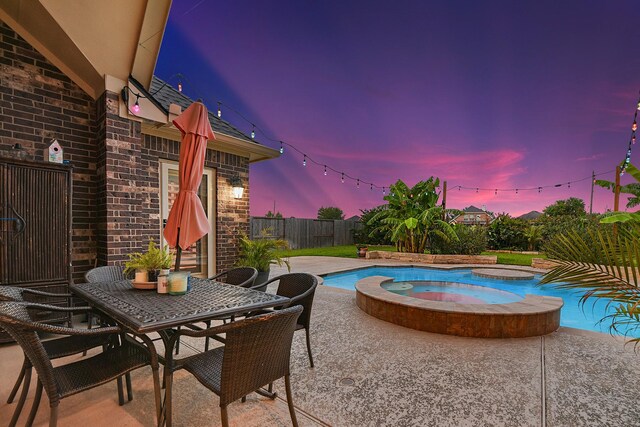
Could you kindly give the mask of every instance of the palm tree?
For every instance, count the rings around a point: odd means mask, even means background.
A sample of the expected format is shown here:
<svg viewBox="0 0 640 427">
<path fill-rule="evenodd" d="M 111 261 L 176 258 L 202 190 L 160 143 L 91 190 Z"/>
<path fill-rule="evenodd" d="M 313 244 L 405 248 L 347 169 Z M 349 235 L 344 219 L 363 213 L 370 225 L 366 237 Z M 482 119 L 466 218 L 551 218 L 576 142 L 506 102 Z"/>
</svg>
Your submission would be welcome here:
<svg viewBox="0 0 640 427">
<path fill-rule="evenodd" d="M 575 230 L 557 237 L 547 248 L 548 257 L 558 261 L 558 265 L 544 276 L 540 284 L 551 283 L 559 288 L 580 290 L 585 291 L 579 303 L 583 305 L 592 298 L 609 300 L 608 306 L 613 307 L 613 311 L 602 320 L 611 319 L 610 331 L 633 337 L 628 340 L 636 345 L 640 344 L 640 338 L 634 337 L 640 328 L 640 212 L 628 213 L 616 213 L 601 220 L 601 226 L 595 230 L 589 230 L 581 235 Z M 634 167 L 631 171 L 628 166 L 627 170 L 640 182 L 640 171 Z M 609 227 L 609 223 L 615 223 L 617 228 Z"/>
<path fill-rule="evenodd" d="M 531 252 L 536 249 L 542 239 L 542 226 L 531 225 L 526 231 L 525 235 L 528 241 L 528 248 Z"/>
</svg>

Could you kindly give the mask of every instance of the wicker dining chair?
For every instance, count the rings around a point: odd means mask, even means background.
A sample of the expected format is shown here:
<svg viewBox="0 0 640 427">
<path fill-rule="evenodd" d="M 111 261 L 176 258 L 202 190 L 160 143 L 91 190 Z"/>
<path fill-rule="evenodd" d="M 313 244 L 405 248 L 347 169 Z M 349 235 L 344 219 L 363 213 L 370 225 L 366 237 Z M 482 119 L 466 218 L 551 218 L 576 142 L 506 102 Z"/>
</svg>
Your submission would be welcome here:
<svg viewBox="0 0 640 427">
<path fill-rule="evenodd" d="M 71 336 L 51 340 L 43 341 L 43 346 L 48 357 L 52 360 L 80 353 L 96 347 L 104 347 L 109 344 L 109 336 L 98 336 L 79 339 L 75 336 Z M 22 384 L 23 389 L 13 415 L 12 422 L 15 423 L 19 417 L 25 403 L 30 385 L 32 366 L 26 354 L 24 354 L 23 364 L 21 370 L 7 401 L 8 404 L 12 404 Z M 21 302 L 25 301 L 25 296 L 35 296 L 40 298 L 53 299 L 62 298 L 67 299 L 71 297 L 71 294 L 53 293 L 11 286 L 0 286 L 0 301 L 8 301 Z M 120 405 L 124 405 L 124 400 L 121 380 L 119 377 L 118 382 L 118 392 Z M 91 310 L 87 307 L 74 307 L 73 312 L 81 312 Z M 130 379 L 127 373 L 127 385 L 129 391 L 130 389 Z"/>
<path fill-rule="evenodd" d="M 110 282 L 119 281 L 127 279 L 122 266 L 101 266 L 100 267 L 96 267 L 86 272 L 84 277 L 86 283 L 91 283 Z M 93 314 L 90 313 L 87 318 L 89 328 L 93 327 Z M 108 324 L 113 324 L 115 323 L 106 318 Z"/>
<path fill-rule="evenodd" d="M 291 300 L 285 307 L 296 305 L 301 305 L 304 309 L 297 322 L 296 330 L 305 330 L 308 355 L 311 367 L 314 368 L 310 339 L 310 323 L 312 307 L 316 288 L 318 284 L 317 278 L 313 275 L 306 273 L 288 273 L 271 279 L 265 283 L 251 288 L 256 290 L 265 291 L 268 285 L 277 281 L 279 283 L 275 294 L 289 298 Z M 263 312 L 252 313 L 252 315 L 258 314 Z"/>
<path fill-rule="evenodd" d="M 57 311 L 76 310 L 78 308 L 66 308 L 23 302 L 2 301 L 0 305 L 0 326 L 19 344 L 38 374 L 37 388 L 32 407 L 26 425 L 31 426 L 35 418 L 44 388 L 47 394 L 51 411 L 49 425 L 57 426 L 58 405 L 61 399 L 112 381 L 138 368 L 151 365 L 153 373 L 157 421 L 160 417 L 160 391 L 158 358 L 155 353 L 125 337 L 122 328 L 115 326 L 102 327 L 91 329 L 80 329 L 56 326 L 34 322 L 30 318 L 28 310 L 33 309 Z M 110 338 L 110 343 L 103 352 L 91 357 L 59 366 L 53 367 L 39 334 L 43 332 L 68 336 L 80 341 L 85 340 L 92 340 L 102 336 Z M 150 350 L 152 344 L 148 338 L 142 337 Z M 16 425 L 17 419 L 8 424 L 12 427 Z"/>
<path fill-rule="evenodd" d="M 222 272 L 208 279 L 210 280 L 218 281 L 247 288 L 253 286 L 258 273 L 258 272 L 254 267 L 238 267 Z"/>
<path fill-rule="evenodd" d="M 253 286 L 259 271 L 252 267 L 238 267 L 220 273 L 209 278 L 209 280 L 221 282 L 247 288 Z M 209 351 L 210 338 L 208 335 L 205 340 L 205 351 Z M 225 323 L 227 319 L 233 321 L 236 317 L 231 316 L 216 320 L 223 320 Z M 204 322 L 208 329 L 211 325 L 211 320 L 209 320 Z M 179 341 L 177 346 L 179 345 Z"/>
<path fill-rule="evenodd" d="M 165 380 L 166 384 L 165 399 L 166 420 L 170 423 L 172 414 L 171 404 L 173 372 L 184 369 L 194 375 L 197 380 L 220 397 L 222 426 L 228 426 L 227 405 L 268 384 L 284 376 L 289 410 L 293 425 L 297 427 L 297 422 L 291 394 L 290 377 L 290 355 L 293 336 L 297 320 L 303 310 L 301 306 L 296 306 L 266 314 L 241 320 L 199 331 L 183 329 L 171 338 L 166 351 Z M 202 337 L 215 335 L 225 333 L 225 345 L 209 351 L 173 361 L 172 346 L 180 334 L 192 337 Z"/>
</svg>

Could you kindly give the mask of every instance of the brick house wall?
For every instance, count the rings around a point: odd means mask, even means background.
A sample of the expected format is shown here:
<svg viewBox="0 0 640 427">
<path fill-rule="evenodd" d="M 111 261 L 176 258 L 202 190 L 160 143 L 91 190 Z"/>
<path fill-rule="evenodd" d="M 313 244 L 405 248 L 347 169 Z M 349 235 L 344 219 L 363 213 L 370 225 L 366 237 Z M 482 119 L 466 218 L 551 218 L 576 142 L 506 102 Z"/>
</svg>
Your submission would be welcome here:
<svg viewBox="0 0 640 427">
<path fill-rule="evenodd" d="M 80 279 L 84 271 L 91 267 L 96 256 L 96 203 L 97 183 L 95 178 L 97 153 L 95 135 L 96 110 L 94 100 L 49 62 L 38 52 L 5 24 L 0 21 L 0 109 L 0 145 L 9 147 L 19 142 L 37 160 L 42 160 L 43 151 L 55 137 L 64 148 L 64 157 L 73 163 L 73 256 L 74 280 Z"/>
<path fill-rule="evenodd" d="M 160 159 L 178 160 L 179 142 L 142 133 L 140 122 L 120 118 L 118 94 L 106 92 L 95 101 L 5 24 L 0 21 L 0 146 L 11 146 L 18 142 L 37 160 L 41 160 L 43 151 L 55 137 L 62 146 L 65 158 L 73 164 L 73 279 L 80 283 L 85 272 L 95 265 L 118 264 L 127 259 L 127 254 L 144 248 L 151 237 L 158 243 L 160 236 L 160 186 L 159 177 Z M 216 169 L 216 270 L 221 271 L 232 266 L 237 258 L 237 239 L 240 234 L 249 232 L 249 158 L 211 150 L 207 150 L 206 167 Z M 227 179 L 239 174 L 246 185 L 243 199 L 234 199 Z"/>
</svg>

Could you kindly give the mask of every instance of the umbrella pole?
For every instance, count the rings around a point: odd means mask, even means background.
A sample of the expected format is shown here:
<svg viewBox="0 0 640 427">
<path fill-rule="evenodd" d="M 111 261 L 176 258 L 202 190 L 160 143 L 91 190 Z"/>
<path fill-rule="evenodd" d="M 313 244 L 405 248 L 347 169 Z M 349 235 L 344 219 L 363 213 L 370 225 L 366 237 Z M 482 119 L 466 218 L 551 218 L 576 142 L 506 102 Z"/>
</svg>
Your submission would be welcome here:
<svg viewBox="0 0 640 427">
<path fill-rule="evenodd" d="M 177 230 L 176 245 L 176 258 L 175 267 L 174 271 L 180 271 L 181 256 L 182 250 L 182 249 L 179 244 L 180 231 L 180 227 L 179 226 Z"/>
</svg>

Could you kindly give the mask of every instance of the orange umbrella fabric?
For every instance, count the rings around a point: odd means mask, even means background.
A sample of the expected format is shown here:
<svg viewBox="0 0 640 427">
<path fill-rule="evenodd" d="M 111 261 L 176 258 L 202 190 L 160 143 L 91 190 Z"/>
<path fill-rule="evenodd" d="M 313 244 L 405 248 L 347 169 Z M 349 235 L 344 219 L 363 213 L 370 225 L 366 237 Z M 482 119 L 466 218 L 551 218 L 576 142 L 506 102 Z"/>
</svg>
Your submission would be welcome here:
<svg viewBox="0 0 640 427">
<path fill-rule="evenodd" d="M 201 102 L 194 102 L 179 116 L 172 122 L 182 132 L 182 138 L 180 148 L 179 171 L 179 192 L 169 214 L 164 231 L 164 236 L 169 246 L 186 249 L 210 231 L 210 225 L 201 202 L 197 194 L 202 179 L 207 143 L 208 139 L 216 139 L 209 121 L 207 108 Z"/>
</svg>

